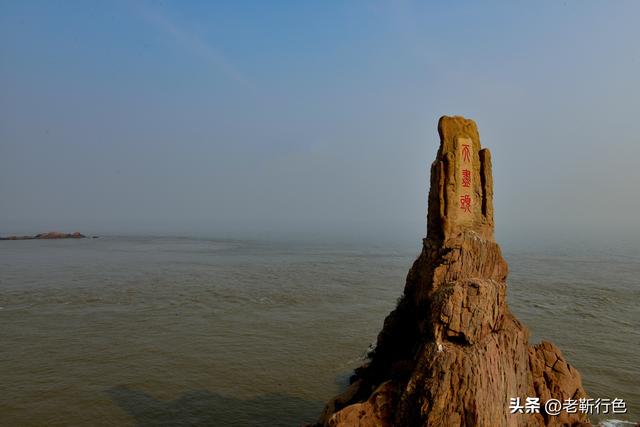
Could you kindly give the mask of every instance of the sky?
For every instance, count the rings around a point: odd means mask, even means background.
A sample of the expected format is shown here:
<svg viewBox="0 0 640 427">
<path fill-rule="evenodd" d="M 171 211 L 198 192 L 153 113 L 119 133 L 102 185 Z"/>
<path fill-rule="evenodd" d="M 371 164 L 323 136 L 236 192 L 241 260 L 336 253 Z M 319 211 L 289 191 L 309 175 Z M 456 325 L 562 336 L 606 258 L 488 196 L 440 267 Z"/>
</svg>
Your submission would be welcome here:
<svg viewBox="0 0 640 427">
<path fill-rule="evenodd" d="M 197 234 L 222 237 L 299 236 L 409 237 L 416 240 L 425 235 L 429 168 L 438 148 L 437 121 L 441 115 L 462 115 L 477 121 L 483 146 L 492 149 L 497 237 L 618 233 L 622 236 L 640 230 L 640 70 L 640 1 L 441 2 L 412 1 L 86 1 L 0 1 L 0 234 L 79 230 L 88 234 Z"/>
</svg>

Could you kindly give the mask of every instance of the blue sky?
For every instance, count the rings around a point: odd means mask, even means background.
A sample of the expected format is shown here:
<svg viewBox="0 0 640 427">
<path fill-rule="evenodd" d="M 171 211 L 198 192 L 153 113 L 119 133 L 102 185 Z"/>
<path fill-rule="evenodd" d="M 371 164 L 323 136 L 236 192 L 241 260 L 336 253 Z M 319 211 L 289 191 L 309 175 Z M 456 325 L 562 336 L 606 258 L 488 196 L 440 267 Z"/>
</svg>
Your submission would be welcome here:
<svg viewBox="0 0 640 427">
<path fill-rule="evenodd" d="M 64 2 L 0 1 L 0 233 L 37 232 L 53 229 L 78 229 L 89 232 L 192 233 L 232 236 L 298 233 L 423 236 L 429 167 L 437 149 L 436 120 L 442 115 L 462 114 L 478 121 L 482 143 L 493 152 L 498 235 L 545 230 L 595 231 L 639 229 L 640 87 L 640 2 L 460 2 L 356 1 L 200 2 L 72 1 Z"/>
</svg>

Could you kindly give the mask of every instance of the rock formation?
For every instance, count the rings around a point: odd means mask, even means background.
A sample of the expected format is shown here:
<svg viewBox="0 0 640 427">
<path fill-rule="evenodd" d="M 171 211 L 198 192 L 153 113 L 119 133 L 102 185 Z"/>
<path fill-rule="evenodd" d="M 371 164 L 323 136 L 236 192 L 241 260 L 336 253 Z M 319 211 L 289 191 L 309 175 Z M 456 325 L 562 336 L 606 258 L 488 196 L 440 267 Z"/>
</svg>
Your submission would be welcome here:
<svg viewBox="0 0 640 427">
<path fill-rule="evenodd" d="M 86 238 L 86 236 L 78 232 L 71 233 L 51 232 L 41 233 L 34 236 L 16 236 L 0 237 L 0 240 L 21 240 L 44 239 L 75 239 Z"/>
<path fill-rule="evenodd" d="M 546 342 L 533 346 L 528 345 L 528 331 L 511 313 L 506 303 L 506 282 L 508 267 L 494 238 L 492 164 L 489 150 L 481 148 L 476 123 L 461 117 L 442 117 L 439 122 L 440 147 L 431 169 L 427 233 L 421 253 L 408 273 L 403 295 L 395 310 L 388 315 L 368 363 L 357 369 L 347 390 L 327 404 L 317 425 L 326 426 L 530 426 L 590 425 L 586 415 L 581 413 L 552 415 L 545 412 L 545 403 L 551 399 L 578 399 L 586 396 L 579 373 L 564 358 L 553 344 Z M 510 413 L 511 398 L 520 398 L 523 405 L 527 397 L 540 398 L 540 413 Z"/>
</svg>

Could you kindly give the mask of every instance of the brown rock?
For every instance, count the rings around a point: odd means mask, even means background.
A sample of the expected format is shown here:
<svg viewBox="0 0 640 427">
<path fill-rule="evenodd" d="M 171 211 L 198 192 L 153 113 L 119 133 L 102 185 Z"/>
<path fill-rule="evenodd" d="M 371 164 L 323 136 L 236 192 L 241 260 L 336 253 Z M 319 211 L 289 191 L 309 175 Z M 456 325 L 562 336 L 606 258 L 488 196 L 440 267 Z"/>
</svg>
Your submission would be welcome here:
<svg viewBox="0 0 640 427">
<path fill-rule="evenodd" d="M 87 237 L 78 232 L 70 233 L 53 232 L 49 232 L 47 233 L 39 234 L 34 237 L 36 239 L 53 239 L 74 238 L 83 238 Z"/>
<path fill-rule="evenodd" d="M 437 157 L 431 168 L 431 186 L 429 194 L 428 229 L 421 253 L 408 273 L 403 297 L 394 311 L 386 318 L 370 362 L 357 370 L 350 389 L 327 405 L 318 425 L 331 426 L 534 426 L 589 425 L 587 417 L 582 413 L 553 416 L 545 413 L 544 403 L 553 398 L 561 401 L 586 397 L 578 371 L 568 364 L 558 349 L 549 342 L 528 346 L 528 330 L 511 314 L 506 303 L 506 282 L 508 267 L 493 236 L 493 187 L 490 151 L 481 147 L 475 122 L 460 117 L 442 117 L 438 126 L 441 142 Z M 527 397 L 539 397 L 541 404 L 540 414 L 509 413 L 510 399 L 517 397 L 524 403 Z"/>
<path fill-rule="evenodd" d="M 393 426 L 393 412 L 395 400 L 397 396 L 397 389 L 391 381 L 387 381 L 378 387 L 365 402 L 353 404 L 333 414 L 328 421 L 328 425 L 332 427 L 339 426 L 378 427 L 389 427 Z"/>
<path fill-rule="evenodd" d="M 72 239 L 86 238 L 86 236 L 78 232 L 71 233 L 51 232 L 41 233 L 34 236 L 16 236 L 0 237 L 0 240 L 21 240 L 44 239 L 65 239 L 74 238 Z"/>
</svg>

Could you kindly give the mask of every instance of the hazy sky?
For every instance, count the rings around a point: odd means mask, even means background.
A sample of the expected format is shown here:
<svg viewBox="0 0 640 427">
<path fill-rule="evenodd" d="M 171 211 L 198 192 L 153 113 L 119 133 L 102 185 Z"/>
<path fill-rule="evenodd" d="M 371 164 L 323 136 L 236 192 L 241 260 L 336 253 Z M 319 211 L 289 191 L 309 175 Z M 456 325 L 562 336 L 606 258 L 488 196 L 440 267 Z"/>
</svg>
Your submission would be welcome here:
<svg viewBox="0 0 640 427">
<path fill-rule="evenodd" d="M 80 230 L 87 233 L 158 232 L 238 236 L 300 232 L 375 236 L 424 236 L 429 168 L 438 147 L 437 122 L 440 115 L 464 115 L 478 121 L 482 144 L 493 151 L 497 235 L 562 229 L 575 231 L 640 230 L 640 2 L 606 1 L 525 2 L 293 1 L 266 2 L 0 1 L 0 233 Z"/>
</svg>

